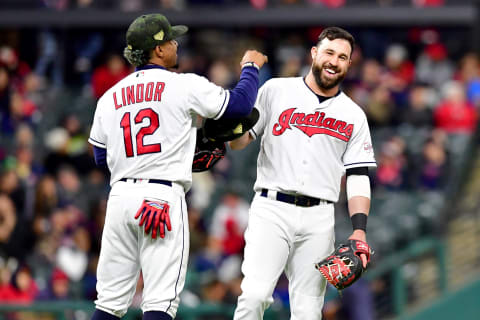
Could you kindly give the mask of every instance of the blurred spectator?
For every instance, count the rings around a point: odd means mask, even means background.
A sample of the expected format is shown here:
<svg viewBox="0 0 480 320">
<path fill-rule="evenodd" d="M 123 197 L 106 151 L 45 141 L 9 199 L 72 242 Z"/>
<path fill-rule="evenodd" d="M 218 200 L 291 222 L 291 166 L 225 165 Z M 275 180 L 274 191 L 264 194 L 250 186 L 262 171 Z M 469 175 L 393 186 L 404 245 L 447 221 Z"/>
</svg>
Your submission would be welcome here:
<svg viewBox="0 0 480 320">
<path fill-rule="evenodd" d="M 56 258 L 57 264 L 68 276 L 68 277 L 74 281 L 78 281 L 82 279 L 88 267 L 88 253 L 90 249 L 90 241 L 88 233 L 85 228 L 71 225 L 69 226 L 73 229 L 69 235 L 64 237 L 62 243 L 58 249 Z"/>
<path fill-rule="evenodd" d="M 0 193 L 8 196 L 13 202 L 15 206 L 16 211 L 20 211 L 20 212 L 24 209 L 25 197 L 25 190 L 20 181 L 17 173 L 12 167 L 4 171 L 0 176 Z"/>
<path fill-rule="evenodd" d="M 38 289 L 36 283 L 32 277 L 31 270 L 28 266 L 24 265 L 20 265 L 14 272 L 9 283 L 4 283 L 0 288 L 0 301 L 5 303 L 9 303 L 28 304 L 33 302 L 35 298 L 38 293 Z"/>
<path fill-rule="evenodd" d="M 192 206 L 188 207 L 188 216 L 190 231 L 190 254 L 194 255 L 198 252 L 205 247 L 207 238 L 205 223 L 201 211 Z"/>
<path fill-rule="evenodd" d="M 420 85 L 415 85 L 411 90 L 409 94 L 408 106 L 402 110 L 401 118 L 402 122 L 409 124 L 416 128 L 420 128 L 425 127 L 430 128 L 433 124 L 433 115 L 431 107 L 435 100 L 435 95 L 432 89 L 426 86 Z"/>
<path fill-rule="evenodd" d="M 408 170 L 408 161 L 405 148 L 406 148 L 405 142 L 400 136 L 395 136 L 382 144 L 380 154 L 377 161 L 378 164 L 376 173 L 375 184 L 377 188 L 388 190 L 398 190 L 403 189 L 407 186 L 408 180 L 407 174 Z"/>
<path fill-rule="evenodd" d="M 14 229 L 17 221 L 15 208 L 10 198 L 5 195 L 0 195 L 0 256 L 6 256 L 6 252 L 4 252 L 4 245 L 8 243 Z"/>
<path fill-rule="evenodd" d="M 477 55 L 473 53 L 469 53 L 464 56 L 460 62 L 460 67 L 458 75 L 459 80 L 463 83 L 466 89 L 468 101 L 478 110 L 480 107 L 480 63 L 479 59 Z"/>
<path fill-rule="evenodd" d="M 477 113 L 473 106 L 466 99 L 466 98 L 463 86 L 458 81 L 451 81 L 446 83 L 445 83 L 442 89 L 443 98 L 439 105 L 435 108 L 434 112 L 435 126 L 446 131 L 448 133 L 460 133 L 469 134 L 473 133 L 476 128 L 477 120 Z"/>
<path fill-rule="evenodd" d="M 130 70 L 126 64 L 124 59 L 120 55 L 116 54 L 110 54 L 107 58 L 106 63 L 98 67 L 93 71 L 92 80 L 92 86 L 94 97 L 95 99 L 99 99 L 105 92 L 120 80 L 127 76 L 130 72 Z"/>
<path fill-rule="evenodd" d="M 61 44 L 56 33 L 50 30 L 43 30 L 38 34 L 39 42 L 39 55 L 34 70 L 35 74 L 39 76 L 42 81 L 46 81 L 50 77 L 50 83 L 55 87 L 59 87 L 63 86 L 64 82 L 63 53 L 61 49 L 60 51 Z"/>
<path fill-rule="evenodd" d="M 369 282 L 363 278 L 362 278 L 342 293 L 341 307 L 339 311 L 340 319 L 357 320 L 372 320 L 376 319 L 375 314 L 374 298 L 371 290 L 369 286 Z"/>
<path fill-rule="evenodd" d="M 48 218 L 53 211 L 58 205 L 58 197 L 56 183 L 55 179 L 51 175 L 46 175 L 40 178 L 36 186 L 34 206 L 35 217 L 41 220 Z M 45 222 L 38 221 L 39 224 L 43 224 Z"/>
<path fill-rule="evenodd" d="M 408 95 L 408 88 L 412 83 L 415 77 L 415 71 L 413 63 L 408 60 L 408 52 L 404 45 L 398 44 L 393 44 L 388 47 L 385 55 L 386 77 L 385 81 L 387 86 L 391 92 L 393 100 L 397 106 L 404 105 Z"/>
<path fill-rule="evenodd" d="M 26 62 L 20 60 L 17 52 L 12 48 L 8 46 L 0 46 L 0 65 L 4 65 L 7 69 L 10 76 L 10 81 L 13 89 L 23 94 L 24 92 L 24 81 L 26 77 L 30 72 L 30 68 Z"/>
<path fill-rule="evenodd" d="M 296 56 L 291 56 L 283 63 L 278 76 L 281 77 L 297 77 L 301 75 L 301 68 L 302 66 L 300 57 Z"/>
<path fill-rule="evenodd" d="M 62 300 L 66 300 L 70 298 L 70 281 L 67 275 L 59 268 L 55 268 L 53 271 L 49 280 L 47 288 L 43 291 L 41 291 L 37 297 L 37 300 L 53 300 L 57 301 Z"/>
<path fill-rule="evenodd" d="M 6 66 L 0 64 L 0 119 L 3 119 L 8 113 L 8 111 L 10 103 L 10 76 L 6 67 Z"/>
<path fill-rule="evenodd" d="M 68 148 L 69 136 L 68 131 L 64 128 L 60 127 L 56 127 L 47 132 L 45 136 L 46 155 L 44 159 L 44 166 L 47 173 L 55 176 L 59 168 L 63 165 L 67 165 L 71 162 L 70 158 L 68 154 Z"/>
<path fill-rule="evenodd" d="M 442 145 L 432 140 L 428 140 L 423 147 L 422 158 L 419 170 L 419 181 L 420 188 L 427 190 L 438 190 L 444 187 L 448 177 L 447 162 L 447 156 L 446 151 Z"/>
<path fill-rule="evenodd" d="M 353 100 L 360 106 L 364 108 L 367 106 L 369 101 L 371 92 L 381 85 L 383 72 L 381 66 L 378 61 L 371 59 L 364 61 L 362 66 L 361 75 L 360 81 L 350 91 L 352 100 Z"/>
<path fill-rule="evenodd" d="M 88 33 L 83 33 L 77 36 L 74 44 L 76 56 L 74 62 L 74 70 L 79 76 L 80 85 L 89 85 L 91 81 L 92 66 L 95 58 L 97 57 L 103 47 L 104 39 L 103 35 L 99 32 L 92 32 Z M 88 92 L 83 92 L 86 94 Z"/>
<path fill-rule="evenodd" d="M 30 100 L 26 99 L 18 92 L 13 91 L 10 95 L 8 110 L 5 113 L 2 119 L 2 124 L 1 132 L 7 135 L 12 135 L 20 124 L 25 123 L 32 125 L 32 117 L 35 112 L 37 108 Z"/>
<path fill-rule="evenodd" d="M 221 60 L 217 60 L 211 65 L 208 71 L 208 76 L 209 80 L 219 86 L 226 87 L 231 87 L 232 83 L 233 83 L 234 77 L 233 73 L 225 62 Z"/>
<path fill-rule="evenodd" d="M 390 125 L 394 114 L 395 105 L 389 90 L 386 86 L 380 85 L 372 91 L 369 97 L 367 104 L 365 105 L 366 109 L 368 120 L 372 127 L 385 126 Z"/>
<path fill-rule="evenodd" d="M 246 201 L 230 190 L 223 197 L 221 203 L 214 211 L 210 228 L 209 235 L 212 241 L 218 242 L 222 248 L 223 254 L 228 255 L 237 254 L 243 252 L 244 244 L 243 234 L 247 226 L 249 205 Z"/>
<path fill-rule="evenodd" d="M 444 44 L 438 42 L 436 43 L 432 43 L 425 46 L 423 51 L 416 61 L 416 79 L 421 82 L 432 86 L 438 89 L 446 82 L 450 80 L 454 73 L 454 67 L 452 62 L 448 58 L 448 54 L 447 49 Z"/>
</svg>

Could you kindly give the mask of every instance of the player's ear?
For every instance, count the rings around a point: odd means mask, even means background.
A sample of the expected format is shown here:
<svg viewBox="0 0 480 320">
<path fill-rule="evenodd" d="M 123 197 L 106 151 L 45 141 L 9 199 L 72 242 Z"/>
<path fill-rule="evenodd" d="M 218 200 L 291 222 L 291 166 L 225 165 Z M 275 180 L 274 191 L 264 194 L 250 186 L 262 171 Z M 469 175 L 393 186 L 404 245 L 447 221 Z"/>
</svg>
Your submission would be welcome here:
<svg viewBox="0 0 480 320">
<path fill-rule="evenodd" d="M 311 49 L 311 54 L 312 60 L 316 60 L 315 59 L 318 52 L 318 48 L 315 46 L 314 45 Z"/>
<path fill-rule="evenodd" d="M 163 57 L 163 51 L 161 46 L 157 45 L 153 50 L 153 54 L 157 57 Z"/>
</svg>

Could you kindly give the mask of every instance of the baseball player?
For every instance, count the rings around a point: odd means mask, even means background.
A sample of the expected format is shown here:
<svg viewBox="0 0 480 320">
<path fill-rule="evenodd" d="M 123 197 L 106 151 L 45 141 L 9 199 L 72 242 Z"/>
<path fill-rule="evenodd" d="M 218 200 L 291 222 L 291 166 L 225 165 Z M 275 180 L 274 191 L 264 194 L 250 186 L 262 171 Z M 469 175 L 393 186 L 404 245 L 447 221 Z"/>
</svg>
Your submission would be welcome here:
<svg viewBox="0 0 480 320">
<path fill-rule="evenodd" d="M 245 235 L 246 244 L 242 269 L 244 276 L 241 286 L 242 290 L 233 319 L 262 319 L 265 310 L 273 301 L 272 294 L 281 273 L 285 271 L 289 284 L 291 319 L 300 320 L 320 320 L 326 286 L 326 281 L 314 267 L 315 263 L 330 254 L 334 248 L 334 202 L 338 201 L 342 176 L 346 173 L 348 205 L 353 227 L 352 239 L 366 241 L 366 227 L 370 204 L 370 188 L 368 168 L 376 166 L 366 117 L 362 109 L 338 89 L 350 65 L 354 39 L 347 31 L 336 27 L 326 28 L 320 35 L 317 45 L 311 48 L 312 66 L 306 77 L 271 79 L 260 89 L 255 106 L 260 112 L 260 118 L 252 130 L 230 143 L 232 149 L 241 149 L 258 137 L 262 137 L 257 170 L 257 178 L 254 188 L 256 194 L 250 208 L 248 225 Z M 364 268 L 367 262 L 366 257 L 361 255 Z"/>
<path fill-rule="evenodd" d="M 239 81 L 234 89 L 229 91 L 215 85 L 204 78 L 193 74 L 179 74 L 168 71 L 177 64 L 177 37 L 187 32 L 187 26 L 172 26 L 162 14 L 151 14 L 138 17 L 128 28 L 124 56 L 137 69 L 108 90 L 98 101 L 89 140 L 94 147 L 96 165 L 107 164 L 111 174 L 111 189 L 108 201 L 97 272 L 97 291 L 96 310 L 92 318 L 96 320 L 117 319 L 125 314 L 132 300 L 139 275 L 142 270 L 144 282 L 142 307 L 144 320 L 162 320 L 175 318 L 179 302 L 179 295 L 184 285 L 189 248 L 189 239 L 185 193 L 190 188 L 192 177 L 191 173 L 196 134 L 193 121 L 197 113 L 205 118 L 236 117 L 248 115 L 252 110 L 258 90 L 258 70 L 267 60 L 266 56 L 254 50 L 247 51 L 241 61 L 243 67 Z"/>
</svg>

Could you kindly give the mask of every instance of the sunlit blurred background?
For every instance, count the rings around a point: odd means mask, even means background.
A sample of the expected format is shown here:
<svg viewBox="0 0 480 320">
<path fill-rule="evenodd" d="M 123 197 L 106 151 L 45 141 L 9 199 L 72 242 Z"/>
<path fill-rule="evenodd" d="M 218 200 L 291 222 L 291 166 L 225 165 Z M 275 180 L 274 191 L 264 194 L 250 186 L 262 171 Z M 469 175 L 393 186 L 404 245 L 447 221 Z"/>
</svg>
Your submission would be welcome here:
<svg viewBox="0 0 480 320">
<path fill-rule="evenodd" d="M 94 309 L 96 270 L 108 191 L 108 172 L 96 169 L 87 139 L 97 99 L 111 86 L 132 71 L 122 56 L 126 29 L 131 21 L 141 13 L 163 12 L 173 24 L 186 24 L 191 28 L 187 36 L 179 40 L 179 72 L 195 72 L 228 89 L 239 79 L 239 61 L 245 49 L 253 47 L 269 55 L 269 62 L 260 72 L 261 84 L 273 77 L 305 76 L 311 64 L 309 51 L 324 26 L 344 26 L 358 40 L 351 67 L 342 89 L 365 110 L 370 124 L 378 168 L 370 171 L 373 191 L 367 238 L 377 253 L 366 276 L 339 296 L 335 289 L 328 287 L 324 308 L 325 320 L 413 320 L 480 319 L 480 178 L 478 114 L 480 110 L 480 3 L 473 0 L 76 0 L 0 0 L 0 319 L 11 320 L 39 319 L 88 320 Z M 241 151 L 231 151 L 212 171 L 196 175 L 188 197 L 191 244 L 188 276 L 177 319 L 230 319 L 240 290 L 243 237 L 256 174 L 258 142 Z M 265 314 L 265 319 L 289 319 L 288 281 L 282 276 L 275 291 L 275 302 Z M 336 206 L 337 241 L 347 238 L 351 231 L 343 188 L 341 199 Z M 143 284 L 140 280 L 131 310 L 124 319 L 141 319 L 140 304 Z"/>
</svg>

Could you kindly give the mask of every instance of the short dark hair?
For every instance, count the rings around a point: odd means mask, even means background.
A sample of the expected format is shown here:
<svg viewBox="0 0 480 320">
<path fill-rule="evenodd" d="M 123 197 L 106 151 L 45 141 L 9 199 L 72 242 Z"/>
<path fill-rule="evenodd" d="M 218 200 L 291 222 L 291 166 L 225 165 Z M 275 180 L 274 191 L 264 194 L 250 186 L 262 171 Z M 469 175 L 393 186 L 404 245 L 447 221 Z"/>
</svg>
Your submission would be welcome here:
<svg viewBox="0 0 480 320">
<path fill-rule="evenodd" d="M 353 36 L 347 31 L 341 28 L 337 27 L 326 27 L 321 33 L 318 38 L 318 42 L 317 45 L 324 39 L 326 38 L 330 40 L 338 39 L 342 39 L 346 40 L 350 43 L 351 47 L 351 51 L 353 52 L 355 45 L 355 40 Z"/>
</svg>

